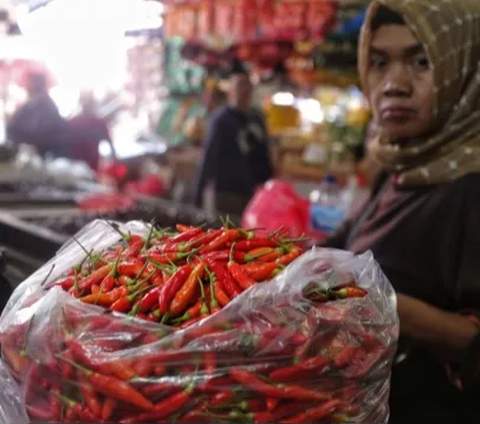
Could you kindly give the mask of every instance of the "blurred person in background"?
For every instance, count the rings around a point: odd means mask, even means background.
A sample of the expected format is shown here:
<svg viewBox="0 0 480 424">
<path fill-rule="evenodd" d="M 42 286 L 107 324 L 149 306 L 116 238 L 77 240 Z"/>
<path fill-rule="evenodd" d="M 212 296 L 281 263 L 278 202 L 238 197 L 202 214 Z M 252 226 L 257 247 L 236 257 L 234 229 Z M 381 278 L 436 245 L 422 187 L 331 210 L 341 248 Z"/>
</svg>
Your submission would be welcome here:
<svg viewBox="0 0 480 424">
<path fill-rule="evenodd" d="M 243 212 L 258 187 L 273 177 L 273 169 L 270 155 L 269 138 L 264 120 L 261 114 L 253 109 L 251 105 L 253 87 L 248 73 L 240 63 L 235 65 L 229 82 L 228 105 L 215 112 L 209 123 L 202 161 L 196 183 L 195 202 L 197 206 L 205 206 L 206 198 L 205 193 L 214 193 L 212 202 L 214 211 L 240 216 Z"/>
<path fill-rule="evenodd" d="M 92 170 L 99 171 L 100 156 L 99 147 L 101 142 L 105 141 L 109 143 L 113 157 L 116 157 L 114 146 L 110 134 L 107 121 L 99 114 L 97 102 L 92 92 L 83 92 L 80 97 L 81 112 L 75 117 L 70 120 L 68 124 L 69 136 L 69 158 L 87 163 Z"/>
<path fill-rule="evenodd" d="M 27 85 L 28 99 L 26 103 L 17 110 L 7 124 L 7 139 L 16 145 L 23 144 L 34 146 L 39 153 L 44 157 L 47 153 L 57 157 L 66 156 L 68 151 L 66 125 L 49 93 L 46 75 L 39 73 L 31 73 L 27 78 Z"/>
</svg>

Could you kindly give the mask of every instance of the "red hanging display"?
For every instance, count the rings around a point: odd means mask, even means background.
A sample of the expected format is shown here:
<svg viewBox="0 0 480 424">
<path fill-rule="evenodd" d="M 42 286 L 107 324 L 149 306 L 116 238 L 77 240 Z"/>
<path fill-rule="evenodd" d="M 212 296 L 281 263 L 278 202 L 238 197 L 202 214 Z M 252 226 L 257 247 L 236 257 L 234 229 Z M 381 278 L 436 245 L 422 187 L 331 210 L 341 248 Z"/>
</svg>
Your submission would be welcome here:
<svg viewBox="0 0 480 424">
<path fill-rule="evenodd" d="M 295 1 L 291 2 L 276 3 L 274 23 L 276 36 L 278 39 L 296 41 L 304 38 L 306 26 L 306 17 L 307 3 L 303 1 Z"/>
<path fill-rule="evenodd" d="M 216 0 L 214 8 L 215 12 L 214 27 L 214 34 L 218 37 L 229 39 L 233 36 L 233 31 L 235 12 L 235 8 L 236 0 Z"/>
<path fill-rule="evenodd" d="M 235 40 L 238 42 L 247 42 L 255 39 L 257 34 L 257 7 L 256 0 L 238 0 L 235 10 L 235 19 L 234 28 Z"/>
<path fill-rule="evenodd" d="M 206 39 L 212 35 L 214 27 L 214 4 L 213 0 L 205 0 L 198 5 L 197 14 L 197 36 L 201 39 Z"/>
<path fill-rule="evenodd" d="M 337 2 L 331 1 L 320 1 L 311 1 L 308 3 L 307 16 L 307 26 L 309 35 L 311 39 L 316 40 L 324 39 L 327 32 L 332 28 L 335 21 L 336 14 L 339 6 Z"/>
</svg>

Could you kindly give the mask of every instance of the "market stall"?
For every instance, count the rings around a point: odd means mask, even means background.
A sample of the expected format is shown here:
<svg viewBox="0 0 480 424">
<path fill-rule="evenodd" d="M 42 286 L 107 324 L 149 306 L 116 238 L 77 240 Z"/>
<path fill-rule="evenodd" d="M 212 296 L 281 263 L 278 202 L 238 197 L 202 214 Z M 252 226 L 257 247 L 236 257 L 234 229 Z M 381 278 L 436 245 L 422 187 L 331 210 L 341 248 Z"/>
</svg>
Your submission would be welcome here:
<svg viewBox="0 0 480 424">
<path fill-rule="evenodd" d="M 354 177 L 361 190 L 360 196 L 364 196 L 365 180 L 359 165 L 363 157 L 363 147 L 370 116 L 365 100 L 358 89 L 358 77 L 356 73 L 356 47 L 367 1 L 258 2 L 245 0 L 237 2 L 167 2 L 165 12 L 165 40 L 169 50 L 165 64 L 167 85 L 170 89 L 169 105 L 162 116 L 158 130 L 176 150 L 166 160 L 173 171 L 177 185 L 173 191 L 175 198 L 189 201 L 189 190 L 202 157 L 201 148 L 194 146 L 188 136 L 188 123 L 198 115 L 208 118 L 202 111 L 200 92 L 207 76 L 219 80 L 221 85 L 235 61 L 243 61 L 256 81 L 255 106 L 263 110 L 272 142 L 272 156 L 277 177 L 293 185 L 299 196 L 307 199 L 325 178 L 334 177 L 340 190 L 344 190 Z M 312 229 L 307 222 L 303 230 Z"/>
</svg>

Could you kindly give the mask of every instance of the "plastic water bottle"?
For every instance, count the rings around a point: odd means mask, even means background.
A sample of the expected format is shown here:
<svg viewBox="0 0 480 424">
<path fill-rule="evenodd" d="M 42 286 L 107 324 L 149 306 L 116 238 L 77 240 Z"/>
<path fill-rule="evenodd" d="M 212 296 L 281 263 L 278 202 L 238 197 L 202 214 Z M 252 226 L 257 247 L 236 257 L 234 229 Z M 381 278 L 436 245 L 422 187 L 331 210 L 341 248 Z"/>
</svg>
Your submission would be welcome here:
<svg viewBox="0 0 480 424">
<path fill-rule="evenodd" d="M 310 193 L 310 222 L 311 230 L 328 235 L 333 233 L 341 226 L 345 219 L 347 214 L 345 201 L 343 197 L 343 193 L 341 189 L 338 185 L 335 177 L 327 174 L 324 178 L 319 189 L 315 190 Z"/>
</svg>

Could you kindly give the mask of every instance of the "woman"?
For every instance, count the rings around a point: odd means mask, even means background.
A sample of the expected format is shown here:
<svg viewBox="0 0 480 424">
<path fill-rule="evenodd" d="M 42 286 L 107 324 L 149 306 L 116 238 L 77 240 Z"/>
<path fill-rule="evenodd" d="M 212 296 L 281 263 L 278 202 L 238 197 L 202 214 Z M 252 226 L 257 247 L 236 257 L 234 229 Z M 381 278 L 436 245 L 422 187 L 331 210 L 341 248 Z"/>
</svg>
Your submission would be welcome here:
<svg viewBox="0 0 480 424">
<path fill-rule="evenodd" d="M 60 114 L 56 105 L 50 96 L 47 78 L 45 74 L 41 73 L 32 73 L 27 76 L 27 83 L 28 101 L 16 111 L 9 123 L 7 125 L 7 136 L 10 141 L 17 145 L 22 144 L 27 144 L 35 147 L 39 153 L 43 156 L 50 154 L 56 157 L 62 157 L 66 155 L 68 150 L 66 132 L 66 124 Z"/>
<path fill-rule="evenodd" d="M 361 79 L 380 131 L 370 148 L 372 156 L 385 170 L 375 185 L 369 205 L 329 242 L 332 247 L 346 248 L 358 253 L 371 250 L 398 293 L 398 310 L 402 330 L 398 361 L 393 371 L 391 397 L 391 422 L 405 424 L 416 422 L 455 423 L 479 423 L 480 409 L 476 395 L 480 354 L 479 326 L 474 316 L 480 309 L 480 13 L 480 0 L 382 0 L 371 5 L 362 32 L 359 53 Z"/>
</svg>

